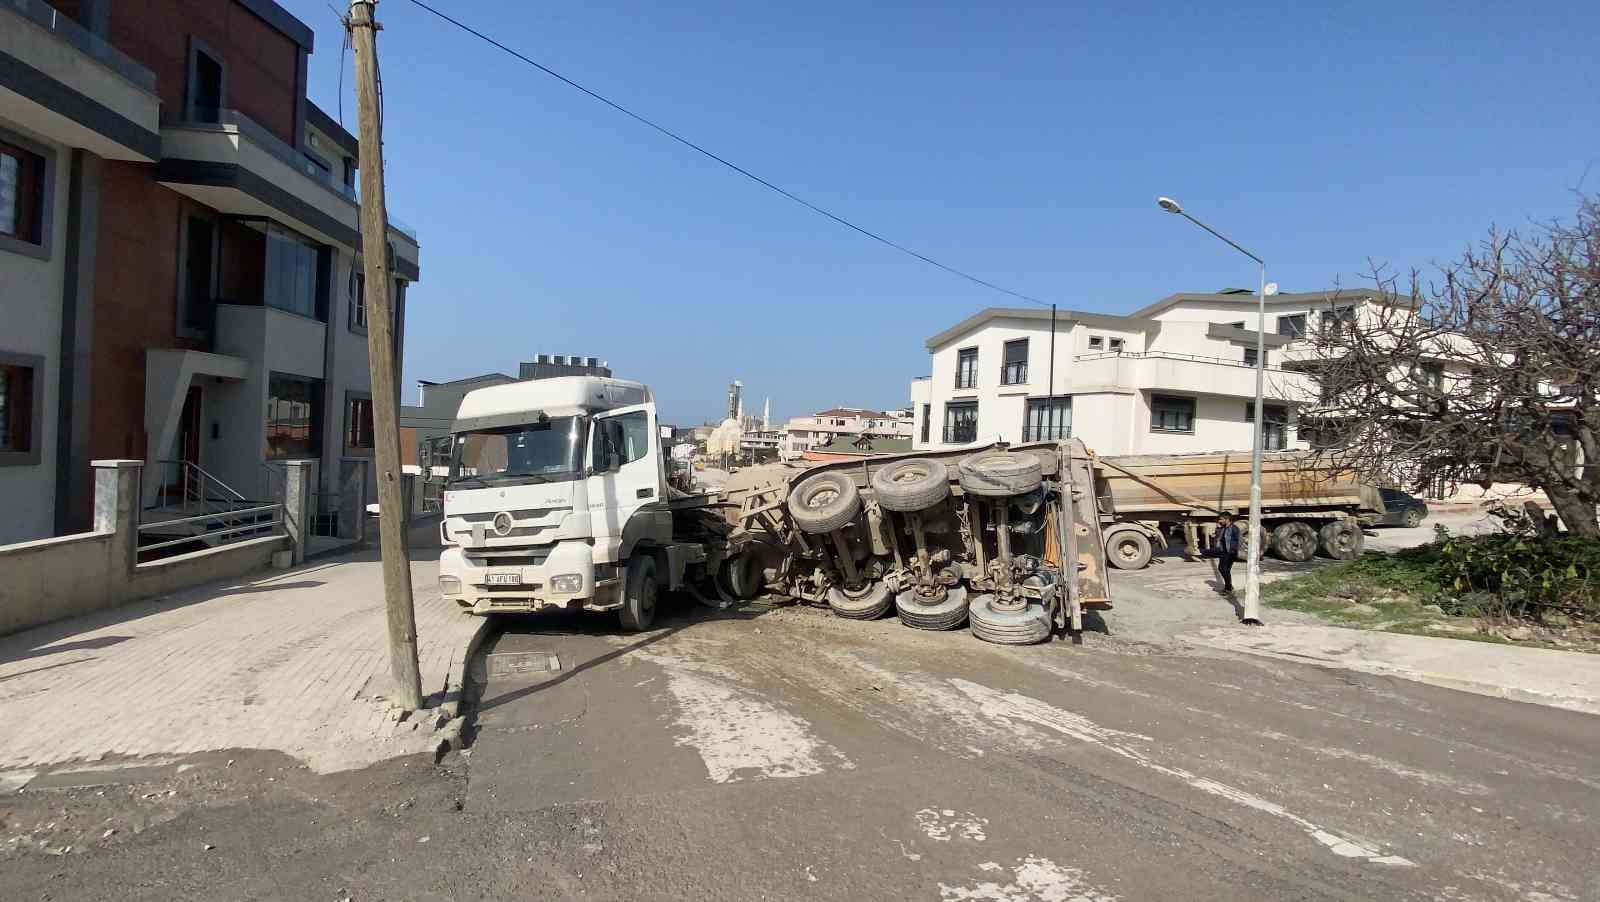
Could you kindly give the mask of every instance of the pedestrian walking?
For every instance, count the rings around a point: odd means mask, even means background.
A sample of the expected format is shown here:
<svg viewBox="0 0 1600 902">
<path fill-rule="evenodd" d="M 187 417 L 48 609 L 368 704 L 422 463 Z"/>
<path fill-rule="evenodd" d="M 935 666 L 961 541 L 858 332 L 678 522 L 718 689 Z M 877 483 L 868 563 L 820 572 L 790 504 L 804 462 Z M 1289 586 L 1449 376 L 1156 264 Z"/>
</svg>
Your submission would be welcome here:
<svg viewBox="0 0 1600 902">
<path fill-rule="evenodd" d="M 1221 591 L 1231 595 L 1234 590 L 1231 578 L 1231 570 L 1241 546 L 1241 532 L 1230 513 L 1219 513 L 1217 528 L 1212 541 L 1212 547 L 1204 552 L 1204 556 L 1217 558 L 1217 571 L 1222 583 Z"/>
</svg>

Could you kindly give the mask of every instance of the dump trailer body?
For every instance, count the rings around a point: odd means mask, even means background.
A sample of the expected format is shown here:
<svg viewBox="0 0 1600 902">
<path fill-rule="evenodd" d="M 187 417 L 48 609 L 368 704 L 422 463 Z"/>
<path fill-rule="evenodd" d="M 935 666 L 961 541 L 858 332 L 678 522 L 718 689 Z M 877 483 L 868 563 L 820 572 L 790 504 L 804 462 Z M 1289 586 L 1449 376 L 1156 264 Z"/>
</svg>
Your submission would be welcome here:
<svg viewBox="0 0 1600 902">
<path fill-rule="evenodd" d="M 1247 452 L 1110 456 L 1098 458 L 1101 467 L 1102 507 L 1119 516 L 1158 515 L 1162 517 L 1214 516 L 1221 511 L 1237 514 L 1248 511 L 1250 505 L 1251 455 Z M 1344 509 L 1354 513 L 1382 514 L 1384 508 L 1377 488 L 1360 480 L 1354 471 L 1296 451 L 1263 454 L 1261 487 L 1263 511 L 1297 510 L 1311 508 Z"/>
<path fill-rule="evenodd" d="M 1251 455 L 1247 452 L 1110 456 L 1097 459 L 1100 515 L 1106 537 L 1108 562 L 1121 569 L 1140 569 L 1148 563 L 1153 550 L 1165 546 L 1168 533 L 1181 527 L 1188 553 L 1196 553 L 1216 516 L 1226 512 L 1242 520 L 1251 505 Z M 1379 489 L 1359 478 L 1357 472 L 1302 451 L 1263 454 L 1261 486 L 1264 550 L 1290 562 L 1303 562 L 1318 553 L 1345 560 L 1362 553 L 1361 525 L 1373 522 L 1385 512 Z"/>
</svg>

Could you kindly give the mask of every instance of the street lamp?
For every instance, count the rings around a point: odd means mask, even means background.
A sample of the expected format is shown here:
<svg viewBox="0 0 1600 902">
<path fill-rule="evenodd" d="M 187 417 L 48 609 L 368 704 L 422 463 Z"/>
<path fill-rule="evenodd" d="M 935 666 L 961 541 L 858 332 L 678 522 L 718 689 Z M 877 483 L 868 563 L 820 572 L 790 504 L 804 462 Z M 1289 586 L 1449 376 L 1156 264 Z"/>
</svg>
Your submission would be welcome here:
<svg viewBox="0 0 1600 902">
<path fill-rule="evenodd" d="M 1262 546 L 1261 499 L 1261 476 L 1263 445 L 1265 352 L 1264 344 L 1265 316 L 1265 298 L 1268 293 L 1265 262 L 1261 258 L 1187 213 L 1177 201 L 1168 197 L 1159 197 L 1157 203 L 1164 211 L 1182 216 L 1257 263 L 1260 271 L 1260 291 L 1258 295 L 1258 317 L 1256 345 L 1256 372 L 1251 469 L 1250 505 L 1247 563 L 1246 596 L 1241 621 L 1248 625 L 1263 625 L 1260 616 L 1260 565 Z"/>
</svg>

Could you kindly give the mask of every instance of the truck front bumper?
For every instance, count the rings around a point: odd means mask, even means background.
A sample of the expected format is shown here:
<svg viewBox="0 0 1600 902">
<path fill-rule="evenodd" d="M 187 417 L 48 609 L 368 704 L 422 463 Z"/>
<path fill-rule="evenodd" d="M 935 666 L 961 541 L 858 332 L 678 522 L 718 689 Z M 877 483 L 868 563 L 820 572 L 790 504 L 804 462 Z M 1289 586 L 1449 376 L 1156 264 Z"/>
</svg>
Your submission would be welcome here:
<svg viewBox="0 0 1600 902">
<path fill-rule="evenodd" d="M 615 609 L 621 601 L 616 579 L 606 577 L 617 568 L 601 566 L 599 585 L 591 547 L 581 540 L 528 549 L 525 555 L 507 556 L 508 549 L 497 549 L 497 556 L 479 556 L 459 546 L 446 547 L 440 556 L 439 587 L 442 596 L 477 614 L 531 612 L 547 608 Z"/>
</svg>

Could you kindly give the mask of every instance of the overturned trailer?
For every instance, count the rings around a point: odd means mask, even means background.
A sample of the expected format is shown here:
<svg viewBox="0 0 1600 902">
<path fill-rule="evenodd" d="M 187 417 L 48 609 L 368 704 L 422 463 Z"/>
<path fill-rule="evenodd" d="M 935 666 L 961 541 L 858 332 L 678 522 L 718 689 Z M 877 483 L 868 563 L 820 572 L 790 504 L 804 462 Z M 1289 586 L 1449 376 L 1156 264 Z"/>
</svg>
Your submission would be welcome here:
<svg viewBox="0 0 1600 902">
<path fill-rule="evenodd" d="M 1110 608 L 1094 458 L 1079 440 L 950 452 L 923 452 L 836 462 L 801 470 L 775 468 L 729 485 L 726 506 L 734 549 L 722 579 L 725 592 L 750 598 L 763 587 L 810 603 L 824 603 L 843 618 L 874 619 L 893 609 L 905 626 L 946 631 L 967 624 L 980 639 L 1008 645 L 1044 641 L 1055 628 L 1081 629 L 1083 610 Z"/>
</svg>

